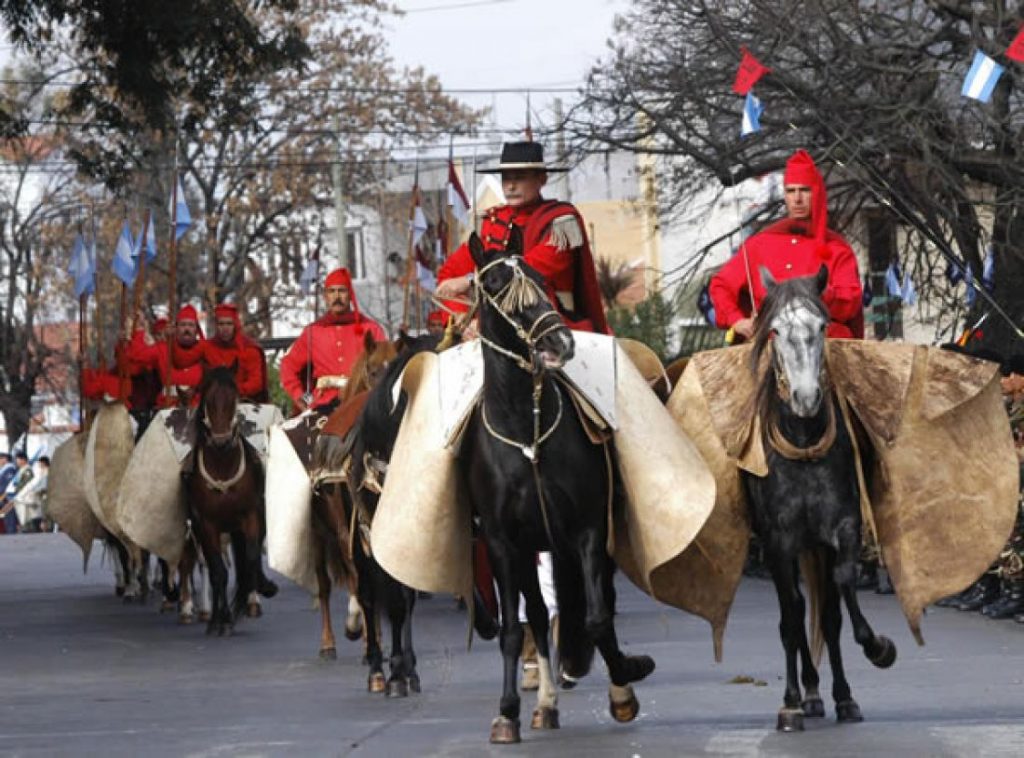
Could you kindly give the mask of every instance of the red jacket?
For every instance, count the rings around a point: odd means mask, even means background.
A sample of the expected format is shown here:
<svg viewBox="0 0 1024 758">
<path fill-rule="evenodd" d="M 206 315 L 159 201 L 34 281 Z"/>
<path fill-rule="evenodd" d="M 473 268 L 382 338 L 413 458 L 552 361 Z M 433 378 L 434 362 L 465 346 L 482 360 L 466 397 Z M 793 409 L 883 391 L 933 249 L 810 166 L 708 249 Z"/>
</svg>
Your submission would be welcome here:
<svg viewBox="0 0 1024 758">
<path fill-rule="evenodd" d="M 265 364 L 262 350 L 256 345 L 248 340 L 236 340 L 226 345 L 215 337 L 201 342 L 203 359 L 211 367 L 230 366 L 234 361 L 238 360 L 238 370 L 236 381 L 241 399 L 245 400 L 260 401 L 266 394 Z"/>
<path fill-rule="evenodd" d="M 202 378 L 202 368 L 200 361 L 204 353 L 204 340 L 200 339 L 192 346 L 187 348 L 175 343 L 174 350 L 174 367 L 170 365 L 168 342 L 162 340 L 151 344 L 146 344 L 143 330 L 137 330 L 134 335 L 127 351 L 133 375 L 149 369 L 156 369 L 164 384 L 175 387 L 197 388 Z M 162 393 L 157 403 L 158 407 L 164 408 L 176 406 L 176 399 Z M 194 396 L 193 403 L 198 402 L 198 397 Z"/>
<path fill-rule="evenodd" d="M 829 337 L 863 337 L 863 316 L 862 287 L 855 255 L 847 242 L 835 232 L 827 231 L 824 251 L 817 251 L 814 239 L 806 235 L 789 220 L 783 220 L 772 225 L 745 241 L 746 256 L 754 292 L 754 302 L 759 307 L 766 293 L 758 267 L 765 266 L 777 280 L 815 275 L 823 262 L 829 270 L 828 284 L 822 296 L 831 318 L 827 331 Z M 746 264 L 741 248 L 719 271 L 711 280 L 708 290 L 714 306 L 717 326 L 725 329 L 751 314 Z"/>
<path fill-rule="evenodd" d="M 546 200 L 531 206 L 516 208 L 506 205 L 490 209 L 483 221 L 480 234 L 485 248 L 505 248 L 513 225 L 523 228 L 524 261 L 544 277 L 551 302 L 562 315 L 565 322 L 574 328 L 610 334 L 601 301 L 593 261 L 582 218 L 572 204 Z M 438 282 L 468 274 L 476 268 L 467 243 L 463 243 L 449 257 L 438 271 Z M 462 304 L 449 302 L 448 306 L 463 313 L 467 308 Z M 571 298 L 572 308 L 565 307 Z"/>
<path fill-rule="evenodd" d="M 317 381 L 330 377 L 348 377 L 355 362 L 363 352 L 364 336 L 367 331 L 378 341 L 386 340 L 386 334 L 379 324 L 365 316 L 350 313 L 342 317 L 342 323 L 337 323 L 330 314 L 307 326 L 293 343 L 282 359 L 280 367 L 280 378 L 283 387 L 293 400 L 299 400 L 307 389 L 306 375 L 307 367 L 311 362 L 313 371 L 313 406 L 322 405 L 335 399 L 338 395 L 338 387 L 323 387 L 316 389 Z"/>
</svg>

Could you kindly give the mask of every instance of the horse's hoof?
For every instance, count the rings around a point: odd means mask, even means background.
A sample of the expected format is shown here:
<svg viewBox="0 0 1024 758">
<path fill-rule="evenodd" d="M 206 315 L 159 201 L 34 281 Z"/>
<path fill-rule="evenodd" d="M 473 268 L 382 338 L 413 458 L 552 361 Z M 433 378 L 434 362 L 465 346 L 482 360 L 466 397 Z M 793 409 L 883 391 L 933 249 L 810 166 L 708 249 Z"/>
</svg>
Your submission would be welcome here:
<svg viewBox="0 0 1024 758">
<path fill-rule="evenodd" d="M 532 714 L 531 729 L 560 729 L 558 708 L 550 707 L 537 707 Z"/>
<path fill-rule="evenodd" d="M 262 616 L 263 612 L 260 604 L 256 603 L 249 603 L 246 610 L 246 614 L 248 618 L 258 618 Z"/>
<path fill-rule="evenodd" d="M 194 614 L 188 613 L 180 613 L 178 619 L 178 623 L 182 625 L 190 625 L 194 623 L 196 619 Z"/>
<path fill-rule="evenodd" d="M 273 598 L 278 592 L 278 587 L 276 583 L 268 579 L 264 578 L 260 580 L 257 590 L 258 594 L 267 599 Z"/>
<path fill-rule="evenodd" d="M 801 702 L 801 709 L 804 716 L 813 718 L 824 717 L 825 711 L 823 700 L 819 697 L 810 697 Z"/>
<path fill-rule="evenodd" d="M 612 685 L 609 691 L 609 710 L 613 719 L 620 723 L 627 723 L 633 721 L 638 715 L 640 708 L 639 703 L 631 686 L 619 687 Z"/>
<path fill-rule="evenodd" d="M 392 679 L 388 681 L 385 693 L 387 697 L 407 697 L 409 693 L 407 684 L 404 679 Z"/>
<path fill-rule="evenodd" d="M 386 680 L 382 672 L 372 672 L 368 679 L 368 691 L 375 694 L 384 692 L 386 688 Z"/>
<path fill-rule="evenodd" d="M 854 700 L 850 699 L 836 704 L 837 721 L 841 723 L 853 723 L 862 722 L 864 719 L 858 704 Z"/>
<path fill-rule="evenodd" d="M 414 673 L 408 677 L 407 681 L 408 685 L 410 691 L 417 694 L 421 692 L 421 685 L 419 675 Z"/>
<path fill-rule="evenodd" d="M 319 658 L 326 661 L 329 660 L 337 660 L 337 652 L 335 647 L 327 647 L 329 648 L 324 648 L 319 651 Z"/>
<path fill-rule="evenodd" d="M 177 603 L 166 598 L 161 602 L 160 612 L 161 614 L 172 611 L 176 608 Z"/>
<path fill-rule="evenodd" d="M 125 605 L 129 605 L 134 604 L 139 601 L 138 596 L 133 593 L 126 593 L 122 596 L 122 600 Z"/>
<path fill-rule="evenodd" d="M 884 636 L 880 635 L 876 637 L 879 648 L 877 654 L 869 657 L 870 662 L 877 667 L 883 669 L 891 667 L 896 660 L 897 652 L 896 647 L 890 639 Z"/>
<path fill-rule="evenodd" d="M 801 709 L 784 707 L 778 712 L 777 726 L 777 730 L 785 733 L 804 731 L 804 714 Z"/>
<path fill-rule="evenodd" d="M 198 614 L 198 621 L 204 623 L 210 621 L 211 617 L 211 613 L 208 611 L 200 611 Z"/>
<path fill-rule="evenodd" d="M 115 586 L 115 596 L 120 598 L 124 596 L 126 589 L 124 586 Z"/>
<path fill-rule="evenodd" d="M 521 742 L 520 731 L 520 724 L 518 719 L 513 720 L 503 716 L 498 716 L 492 722 L 490 736 L 490 742 L 493 744 L 515 744 Z"/>
<path fill-rule="evenodd" d="M 356 641 L 362 638 L 362 629 L 360 628 L 355 630 L 351 629 L 346 625 L 344 628 L 344 634 L 346 638 L 350 641 Z"/>
</svg>

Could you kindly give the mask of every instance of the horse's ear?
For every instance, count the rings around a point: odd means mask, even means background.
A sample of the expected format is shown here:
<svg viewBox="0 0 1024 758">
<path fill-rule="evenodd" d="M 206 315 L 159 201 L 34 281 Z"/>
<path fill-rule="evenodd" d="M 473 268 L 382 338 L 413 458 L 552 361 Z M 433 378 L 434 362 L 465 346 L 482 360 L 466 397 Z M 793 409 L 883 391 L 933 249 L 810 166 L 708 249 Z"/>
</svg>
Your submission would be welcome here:
<svg viewBox="0 0 1024 758">
<path fill-rule="evenodd" d="M 507 254 L 512 255 L 521 256 L 523 252 L 523 233 L 521 228 L 514 224 L 511 229 L 508 243 L 506 247 Z"/>
<path fill-rule="evenodd" d="M 816 284 L 819 295 L 825 292 L 828 282 L 829 272 L 827 266 L 822 262 L 816 275 Z"/>
<path fill-rule="evenodd" d="M 478 234 L 474 231 L 470 236 L 468 241 L 468 245 L 471 256 L 477 268 L 482 268 L 485 264 L 485 253 L 483 244 Z"/>
<path fill-rule="evenodd" d="M 364 333 L 363 342 L 364 350 L 368 355 L 372 354 L 377 344 L 374 335 L 368 330 Z"/>
<path fill-rule="evenodd" d="M 411 339 L 404 329 L 399 329 L 398 335 L 395 341 L 396 348 L 400 351 L 405 349 L 411 347 Z"/>
<path fill-rule="evenodd" d="M 764 285 L 766 292 L 771 293 L 777 285 L 777 281 L 771 273 L 764 265 L 759 266 L 759 271 L 763 285 Z"/>
</svg>

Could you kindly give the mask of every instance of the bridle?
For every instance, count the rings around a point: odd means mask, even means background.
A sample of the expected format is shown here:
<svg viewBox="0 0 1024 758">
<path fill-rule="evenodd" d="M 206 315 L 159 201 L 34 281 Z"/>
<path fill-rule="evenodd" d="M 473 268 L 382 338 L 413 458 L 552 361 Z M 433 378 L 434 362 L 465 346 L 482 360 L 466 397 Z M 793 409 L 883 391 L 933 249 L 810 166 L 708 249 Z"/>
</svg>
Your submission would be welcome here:
<svg viewBox="0 0 1024 758">
<path fill-rule="evenodd" d="M 553 307 L 539 315 L 527 330 L 513 318 L 509 312 L 521 308 L 524 300 L 535 297 L 541 302 L 546 302 L 548 296 L 544 289 L 524 272 L 520 265 L 521 259 L 517 257 L 504 257 L 493 261 L 478 270 L 475 279 L 475 298 L 473 313 L 479 308 L 481 299 L 489 304 L 512 328 L 534 358 L 530 360 L 515 352 L 507 349 L 480 335 L 481 342 L 490 349 L 510 359 L 521 369 L 534 376 L 542 373 L 543 369 L 536 357 L 536 344 L 544 337 L 564 327 L 561 317 Z M 491 294 L 482 286 L 482 278 L 488 271 L 500 265 L 505 265 L 513 269 L 513 278 L 495 294 Z M 555 321 L 548 326 L 544 325 L 551 319 Z"/>
<path fill-rule="evenodd" d="M 219 447 L 232 443 L 232 448 L 239 448 L 239 461 L 238 468 L 233 476 L 225 480 L 217 480 L 209 474 L 205 464 L 204 450 L 201 446 L 197 452 L 197 467 L 200 474 L 210 489 L 219 493 L 223 493 L 240 481 L 246 473 L 246 458 L 244 446 L 241 441 L 240 428 L 238 421 L 237 412 L 233 414 L 229 430 L 220 434 L 213 432 L 213 426 L 204 401 L 201 423 L 206 429 L 208 437 L 213 444 Z"/>
</svg>

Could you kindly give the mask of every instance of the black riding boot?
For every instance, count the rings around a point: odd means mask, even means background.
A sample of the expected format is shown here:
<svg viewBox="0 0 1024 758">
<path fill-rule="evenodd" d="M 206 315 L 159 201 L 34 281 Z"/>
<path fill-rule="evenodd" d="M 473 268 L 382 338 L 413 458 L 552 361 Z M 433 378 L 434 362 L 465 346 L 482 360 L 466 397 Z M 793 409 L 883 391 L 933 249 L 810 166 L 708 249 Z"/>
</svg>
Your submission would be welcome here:
<svg viewBox="0 0 1024 758">
<path fill-rule="evenodd" d="M 1000 595 L 996 600 L 982 608 L 982 613 L 991 619 L 1003 619 L 1012 617 L 1019 613 L 1024 612 L 1024 578 L 1003 581 Z"/>
<path fill-rule="evenodd" d="M 996 599 L 999 593 L 999 578 L 993 574 L 986 573 L 979 579 L 956 606 L 959 611 L 976 611 Z"/>
<path fill-rule="evenodd" d="M 858 565 L 858 576 L 856 582 L 856 589 L 877 589 L 879 585 L 879 566 L 877 561 L 862 560 Z"/>
</svg>

